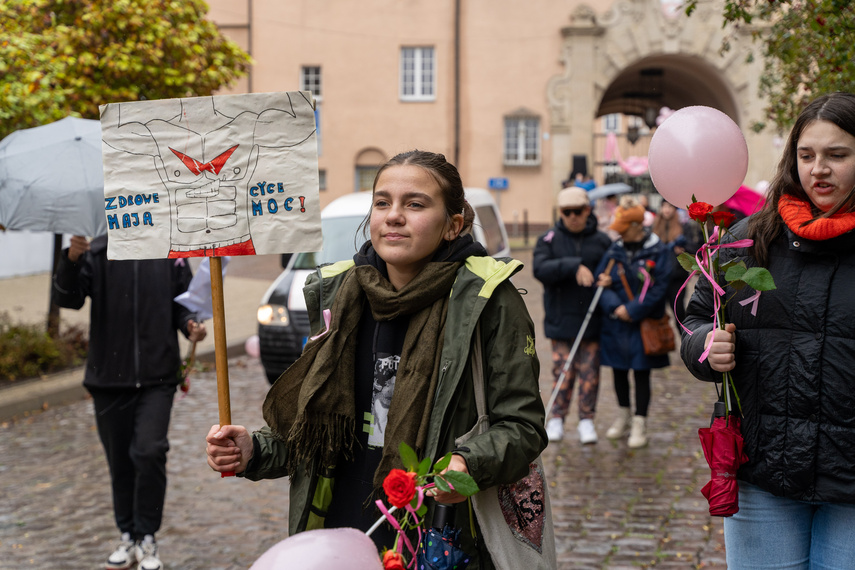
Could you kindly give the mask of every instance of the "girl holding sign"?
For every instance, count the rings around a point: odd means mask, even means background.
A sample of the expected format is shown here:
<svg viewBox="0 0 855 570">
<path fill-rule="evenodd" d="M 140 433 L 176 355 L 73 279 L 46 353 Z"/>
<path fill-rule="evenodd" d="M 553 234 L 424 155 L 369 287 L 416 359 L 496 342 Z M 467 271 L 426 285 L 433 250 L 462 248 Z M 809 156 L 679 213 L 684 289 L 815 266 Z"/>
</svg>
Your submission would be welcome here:
<svg viewBox="0 0 855 570">
<path fill-rule="evenodd" d="M 304 288 L 314 334 L 299 360 L 273 384 L 263 408 L 267 427 L 251 434 L 242 426 L 213 426 L 207 437 L 208 464 L 217 472 L 232 471 L 251 480 L 291 476 L 290 534 L 314 528 L 354 527 L 366 531 L 380 515 L 372 500 L 383 497 L 381 483 L 392 468 L 403 468 L 398 445 L 406 442 L 421 457 L 437 459 L 449 452 L 454 452 L 449 469 L 469 473 L 482 490 L 500 484 L 511 484 L 528 475 L 530 465 L 546 446 L 543 403 L 538 388 L 539 364 L 534 351 L 534 327 L 521 297 L 509 278 L 522 267 L 519 261 L 492 259 L 469 233 L 474 214 L 466 200 L 458 171 L 439 154 L 414 150 L 394 157 L 377 172 L 368 222 L 371 237 L 351 260 L 321 267 Z M 477 419 L 469 351 L 474 347 L 476 324 L 480 325 L 483 372 L 491 428 L 460 445 L 454 440 L 470 431 Z M 494 568 L 489 551 L 472 536 L 469 509 L 457 508 L 455 526 L 461 529 L 462 548 L 473 556 L 469 568 Z M 466 501 L 459 493 L 436 491 L 435 500 L 445 504 Z M 395 539 L 389 527 L 372 535 L 378 545 L 390 547 Z M 544 529 L 544 509 L 521 531 L 531 533 Z"/>
</svg>

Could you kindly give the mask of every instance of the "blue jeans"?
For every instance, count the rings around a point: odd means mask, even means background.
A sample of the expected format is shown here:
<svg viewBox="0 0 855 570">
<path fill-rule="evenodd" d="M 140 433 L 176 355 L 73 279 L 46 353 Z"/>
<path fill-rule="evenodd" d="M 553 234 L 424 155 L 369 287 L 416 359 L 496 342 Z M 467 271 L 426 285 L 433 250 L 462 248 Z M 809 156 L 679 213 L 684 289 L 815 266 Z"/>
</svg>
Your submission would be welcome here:
<svg viewBox="0 0 855 570">
<path fill-rule="evenodd" d="M 855 565 L 855 504 L 818 503 L 801 501 L 775 496 L 753 485 L 739 481 L 739 512 L 723 520 L 728 570 L 792 569 L 807 570 L 851 570 Z"/>
</svg>

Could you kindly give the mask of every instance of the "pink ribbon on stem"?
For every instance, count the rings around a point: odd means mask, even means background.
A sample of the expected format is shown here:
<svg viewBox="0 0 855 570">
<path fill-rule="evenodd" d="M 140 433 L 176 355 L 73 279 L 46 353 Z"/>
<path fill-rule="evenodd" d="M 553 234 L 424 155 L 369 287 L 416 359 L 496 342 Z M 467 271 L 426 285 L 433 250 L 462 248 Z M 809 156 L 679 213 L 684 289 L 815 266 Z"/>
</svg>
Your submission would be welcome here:
<svg viewBox="0 0 855 570">
<path fill-rule="evenodd" d="M 713 330 L 718 328 L 721 305 L 721 296 L 726 294 L 723 288 L 719 285 L 711 274 L 710 260 L 713 253 L 717 253 L 720 249 L 749 247 L 754 244 L 752 239 L 744 239 L 725 244 L 714 243 L 718 240 L 719 229 L 717 225 L 711 236 L 698 250 L 695 255 L 695 259 L 702 275 L 707 279 L 713 290 L 713 299 L 714 311 L 712 315 L 713 321 Z M 756 316 L 757 304 L 759 300 L 760 290 L 755 295 L 739 303 L 743 306 L 753 301 L 752 314 Z M 698 273 L 698 270 L 693 270 L 678 291 L 677 298 L 687 285 L 693 276 Z M 698 359 L 699 363 L 705 361 L 708 356 L 712 343 L 710 343 Z M 677 322 L 688 335 L 694 334 L 677 318 Z M 676 297 L 674 314 L 676 319 Z"/>
<path fill-rule="evenodd" d="M 405 544 L 411 555 L 411 561 L 407 568 L 414 567 L 416 559 L 416 552 L 408 538 L 395 517 L 392 515 L 392 511 L 387 509 L 383 501 L 378 499 L 375 502 L 382 514 L 393 527 L 404 541 L 398 541 L 396 551 L 401 553 Z M 405 508 L 413 517 L 418 534 L 418 540 L 417 544 L 420 544 L 422 539 L 422 533 L 419 519 L 417 515 L 416 511 L 422 507 L 425 495 L 425 491 L 435 487 L 434 482 L 424 486 L 416 486 L 418 500 L 415 509 L 411 504 L 407 504 Z"/>
</svg>

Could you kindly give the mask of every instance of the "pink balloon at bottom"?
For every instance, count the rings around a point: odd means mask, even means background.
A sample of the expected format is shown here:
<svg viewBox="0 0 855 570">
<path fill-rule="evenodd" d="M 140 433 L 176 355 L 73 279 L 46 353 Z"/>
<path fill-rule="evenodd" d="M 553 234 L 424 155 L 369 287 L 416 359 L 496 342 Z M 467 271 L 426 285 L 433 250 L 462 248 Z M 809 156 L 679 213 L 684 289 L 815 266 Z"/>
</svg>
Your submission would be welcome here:
<svg viewBox="0 0 855 570">
<path fill-rule="evenodd" d="M 375 543 L 364 533 L 354 528 L 339 528 L 337 529 L 320 529 L 302 532 L 277 543 L 263 554 L 250 568 L 250 570 L 282 570 L 299 568 L 301 570 L 384 570 Z"/>
<path fill-rule="evenodd" d="M 260 355 L 260 340 L 258 335 L 253 335 L 246 339 L 244 348 L 246 353 L 250 356 L 257 359 Z"/>
</svg>

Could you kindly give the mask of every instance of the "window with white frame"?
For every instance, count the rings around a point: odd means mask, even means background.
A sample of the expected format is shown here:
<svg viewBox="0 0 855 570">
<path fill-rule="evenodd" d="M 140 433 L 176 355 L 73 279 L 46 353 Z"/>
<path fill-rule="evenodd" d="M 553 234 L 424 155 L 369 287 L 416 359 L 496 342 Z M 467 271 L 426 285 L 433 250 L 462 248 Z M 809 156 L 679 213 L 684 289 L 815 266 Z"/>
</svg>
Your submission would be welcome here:
<svg viewBox="0 0 855 570">
<path fill-rule="evenodd" d="M 314 98 L 315 112 L 316 137 L 318 146 L 318 155 L 322 157 L 321 119 L 321 103 L 322 99 L 321 78 L 321 66 L 301 66 L 300 80 L 301 90 L 311 92 Z"/>
<path fill-rule="evenodd" d="M 301 90 L 311 92 L 315 100 L 322 100 L 321 77 L 321 66 L 302 66 L 301 71 L 301 79 L 300 77 Z"/>
<path fill-rule="evenodd" d="M 541 160 L 540 135 L 540 118 L 529 116 L 509 116 L 505 118 L 504 141 L 504 164 L 512 166 L 526 166 L 539 165 Z"/>
<path fill-rule="evenodd" d="M 435 101 L 435 59 L 433 47 L 402 47 L 400 61 L 400 100 L 405 101 Z"/>
</svg>

